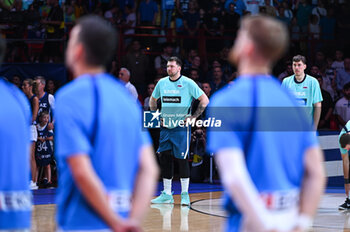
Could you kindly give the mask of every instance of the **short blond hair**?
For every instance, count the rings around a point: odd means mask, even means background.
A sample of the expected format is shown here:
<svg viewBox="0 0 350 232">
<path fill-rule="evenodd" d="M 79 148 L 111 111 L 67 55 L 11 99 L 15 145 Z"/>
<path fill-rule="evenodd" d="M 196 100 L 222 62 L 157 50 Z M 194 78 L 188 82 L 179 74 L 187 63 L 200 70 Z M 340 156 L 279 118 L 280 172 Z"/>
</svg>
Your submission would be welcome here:
<svg viewBox="0 0 350 232">
<path fill-rule="evenodd" d="M 289 43 L 289 38 L 288 31 L 285 25 L 281 22 L 268 16 L 257 15 L 255 16 L 250 16 L 244 17 L 241 23 L 241 30 L 245 30 L 254 43 L 257 48 L 258 52 L 263 56 L 272 61 L 276 61 L 283 55 L 286 50 Z"/>
</svg>

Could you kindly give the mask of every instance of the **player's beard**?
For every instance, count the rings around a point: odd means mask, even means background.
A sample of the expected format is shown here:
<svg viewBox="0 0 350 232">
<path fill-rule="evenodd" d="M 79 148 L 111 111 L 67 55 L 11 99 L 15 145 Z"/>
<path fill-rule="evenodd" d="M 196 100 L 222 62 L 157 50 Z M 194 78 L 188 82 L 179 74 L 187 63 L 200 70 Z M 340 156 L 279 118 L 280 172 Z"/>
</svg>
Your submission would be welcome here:
<svg viewBox="0 0 350 232">
<path fill-rule="evenodd" d="M 179 71 L 176 72 L 172 73 L 170 73 L 168 72 L 169 77 L 173 77 L 177 75 Z"/>
</svg>

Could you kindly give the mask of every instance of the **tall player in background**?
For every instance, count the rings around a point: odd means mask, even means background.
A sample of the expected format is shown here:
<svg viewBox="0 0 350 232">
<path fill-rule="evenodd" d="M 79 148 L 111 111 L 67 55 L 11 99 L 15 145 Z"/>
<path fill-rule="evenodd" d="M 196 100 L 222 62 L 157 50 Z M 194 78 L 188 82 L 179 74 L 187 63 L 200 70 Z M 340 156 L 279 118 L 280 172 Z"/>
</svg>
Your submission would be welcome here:
<svg viewBox="0 0 350 232">
<path fill-rule="evenodd" d="M 142 131 L 141 118 L 142 114 L 138 105 L 128 92 L 124 85 L 106 72 L 105 66 L 113 56 L 116 46 L 116 32 L 108 23 L 98 16 L 87 16 L 80 19 L 71 32 L 66 55 L 66 63 L 74 75 L 74 80 L 61 89 L 57 94 L 57 101 L 55 113 L 56 119 L 56 155 L 59 167 L 59 186 L 56 198 L 57 206 L 57 223 L 59 230 L 68 231 L 77 230 L 81 231 L 85 230 L 139 231 L 141 223 L 155 189 L 157 176 L 157 167 L 154 157 L 154 153 L 147 132 Z"/>
<path fill-rule="evenodd" d="M 229 216 L 227 226 L 227 231 L 263 231 L 274 230 L 279 231 L 304 230 L 310 226 L 322 193 L 325 181 L 324 173 L 322 165 L 322 153 L 310 121 L 293 97 L 281 87 L 278 81 L 270 75 L 273 63 L 278 60 L 287 47 L 288 41 L 287 31 L 284 25 L 274 19 L 262 16 L 244 18 L 229 58 L 238 67 L 239 77 L 233 86 L 225 88 L 212 97 L 211 104 L 208 109 L 210 117 L 222 120 L 222 129 L 209 128 L 208 145 L 210 150 L 216 154 L 216 160 L 225 190 L 225 206 Z"/>
<path fill-rule="evenodd" d="M 32 197 L 28 183 L 30 147 L 30 130 L 31 116 L 29 103 L 24 94 L 16 87 L 0 78 L 0 94 L 1 92 L 0 104 L 2 109 L 0 115 L 0 205 L 0 231 L 26 231 L 30 229 L 30 225 L 32 205 L 31 201 Z M 0 36 L 0 64 L 5 54 L 6 46 L 5 42 Z"/>
<path fill-rule="evenodd" d="M 314 124 L 314 127 L 317 129 L 321 114 L 321 107 L 322 107 L 321 103 L 323 100 L 322 96 L 321 89 L 317 80 L 317 79 L 305 73 L 306 65 L 306 57 L 299 55 L 293 56 L 292 65 L 294 75 L 287 77 L 283 79 L 282 85 L 290 90 L 295 96 L 300 105 L 307 107 L 307 111 Z"/>
</svg>

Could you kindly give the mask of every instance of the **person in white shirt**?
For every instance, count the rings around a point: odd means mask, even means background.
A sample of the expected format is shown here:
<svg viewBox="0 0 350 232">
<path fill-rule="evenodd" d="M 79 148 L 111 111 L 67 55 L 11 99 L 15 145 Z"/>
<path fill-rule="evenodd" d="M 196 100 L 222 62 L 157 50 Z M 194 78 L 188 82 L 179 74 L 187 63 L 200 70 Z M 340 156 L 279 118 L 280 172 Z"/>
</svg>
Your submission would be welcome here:
<svg viewBox="0 0 350 232">
<path fill-rule="evenodd" d="M 343 92 L 344 96 L 337 101 L 335 107 L 334 113 L 337 117 L 339 126 L 339 128 L 343 128 L 345 125 L 350 119 L 350 82 L 346 84 L 345 84 L 343 88 Z"/>
<path fill-rule="evenodd" d="M 122 67 L 120 70 L 118 75 L 119 79 L 125 83 L 125 87 L 128 89 L 131 94 L 135 99 L 136 101 L 138 98 L 138 94 L 136 89 L 134 85 L 130 83 L 130 71 L 127 69 Z"/>
</svg>

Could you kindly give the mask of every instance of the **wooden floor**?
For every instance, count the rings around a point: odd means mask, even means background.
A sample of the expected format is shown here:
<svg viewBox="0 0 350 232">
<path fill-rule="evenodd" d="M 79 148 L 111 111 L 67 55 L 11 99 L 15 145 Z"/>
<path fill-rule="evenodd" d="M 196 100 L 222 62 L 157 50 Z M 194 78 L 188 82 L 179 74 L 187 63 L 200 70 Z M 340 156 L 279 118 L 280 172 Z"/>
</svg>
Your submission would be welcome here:
<svg viewBox="0 0 350 232">
<path fill-rule="evenodd" d="M 213 231 L 218 232 L 223 230 L 223 224 L 225 220 L 225 213 L 222 209 L 220 200 L 221 192 L 211 192 L 207 193 L 198 193 L 190 194 L 192 204 L 191 208 L 179 205 L 180 199 L 179 195 L 174 195 L 175 205 L 165 204 L 156 204 L 152 205 L 143 224 L 144 231 Z M 344 201 L 344 194 L 325 194 L 320 205 L 314 224 L 312 231 L 323 232 L 350 232 L 350 212 L 338 211 L 336 207 Z M 54 217 L 55 209 L 55 205 L 50 204 L 48 205 L 36 205 L 34 208 L 32 223 L 32 231 L 46 232 L 55 231 L 55 222 Z"/>
</svg>

